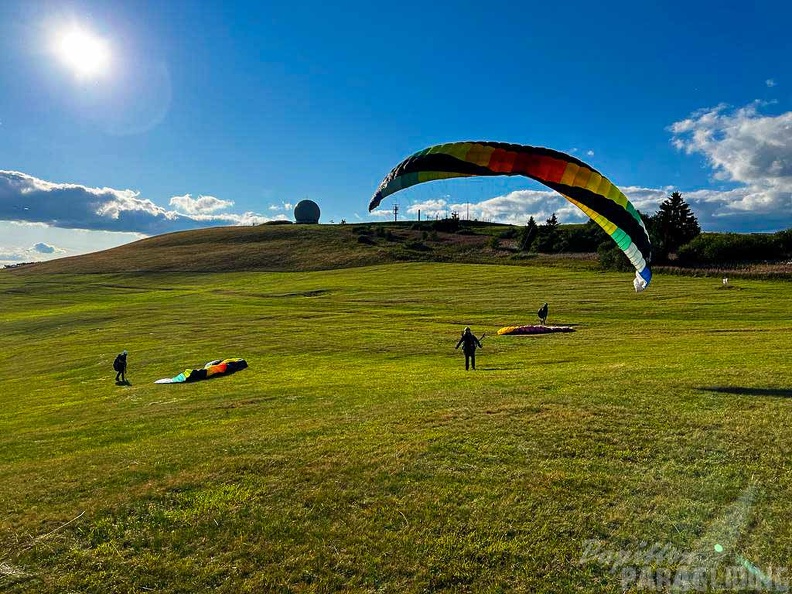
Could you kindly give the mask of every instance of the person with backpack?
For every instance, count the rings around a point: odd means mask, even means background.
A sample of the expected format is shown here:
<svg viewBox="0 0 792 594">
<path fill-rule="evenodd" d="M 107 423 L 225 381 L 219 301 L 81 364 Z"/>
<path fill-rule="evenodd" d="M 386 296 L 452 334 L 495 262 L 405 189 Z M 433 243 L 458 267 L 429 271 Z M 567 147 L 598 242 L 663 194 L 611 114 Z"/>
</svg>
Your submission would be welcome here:
<svg viewBox="0 0 792 594">
<path fill-rule="evenodd" d="M 545 325 L 547 320 L 548 312 L 548 304 L 546 301 L 538 311 L 537 314 L 540 320 L 541 325 Z"/>
<path fill-rule="evenodd" d="M 465 368 L 467 371 L 472 364 L 472 370 L 475 370 L 475 354 L 476 348 L 482 348 L 481 342 L 471 331 L 469 327 L 466 327 L 463 332 L 455 348 L 458 349 L 460 345 L 462 345 L 465 358 Z"/>
<path fill-rule="evenodd" d="M 125 349 L 121 354 L 117 355 L 113 363 L 113 369 L 117 372 L 115 380 L 119 383 L 119 377 L 121 383 L 126 383 L 125 375 L 127 368 L 127 352 Z"/>
</svg>

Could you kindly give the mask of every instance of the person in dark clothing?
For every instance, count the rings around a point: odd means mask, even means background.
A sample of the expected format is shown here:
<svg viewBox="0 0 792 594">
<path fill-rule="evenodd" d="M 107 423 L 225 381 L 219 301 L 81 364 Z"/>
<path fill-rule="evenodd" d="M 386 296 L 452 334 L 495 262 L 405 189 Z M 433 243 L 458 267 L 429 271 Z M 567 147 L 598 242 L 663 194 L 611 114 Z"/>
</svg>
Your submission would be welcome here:
<svg viewBox="0 0 792 594">
<path fill-rule="evenodd" d="M 116 357 L 113 364 L 113 368 L 117 373 L 115 380 L 119 383 L 119 378 L 122 383 L 126 382 L 125 375 L 127 368 L 127 351 L 125 350 Z"/>
<path fill-rule="evenodd" d="M 483 348 L 479 339 L 474 335 L 472 333 L 469 327 L 466 327 L 463 332 L 455 348 L 458 349 L 460 345 L 462 345 L 465 358 L 465 368 L 467 371 L 471 365 L 474 371 L 475 369 L 475 354 L 476 348 Z"/>
<path fill-rule="evenodd" d="M 548 303 L 544 303 L 544 305 L 538 310 L 537 314 L 539 318 L 542 325 L 545 325 L 546 323 L 547 318 L 548 314 Z"/>
</svg>

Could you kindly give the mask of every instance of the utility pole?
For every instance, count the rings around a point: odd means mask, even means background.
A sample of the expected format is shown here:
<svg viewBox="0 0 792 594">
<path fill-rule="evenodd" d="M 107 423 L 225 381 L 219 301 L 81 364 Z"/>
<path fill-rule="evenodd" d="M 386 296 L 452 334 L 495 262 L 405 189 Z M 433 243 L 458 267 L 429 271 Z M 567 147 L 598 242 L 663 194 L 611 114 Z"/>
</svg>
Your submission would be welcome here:
<svg viewBox="0 0 792 594">
<path fill-rule="evenodd" d="M 394 204 L 393 210 L 394 218 L 394 222 L 397 222 L 397 220 L 399 208 L 398 204 Z"/>
</svg>

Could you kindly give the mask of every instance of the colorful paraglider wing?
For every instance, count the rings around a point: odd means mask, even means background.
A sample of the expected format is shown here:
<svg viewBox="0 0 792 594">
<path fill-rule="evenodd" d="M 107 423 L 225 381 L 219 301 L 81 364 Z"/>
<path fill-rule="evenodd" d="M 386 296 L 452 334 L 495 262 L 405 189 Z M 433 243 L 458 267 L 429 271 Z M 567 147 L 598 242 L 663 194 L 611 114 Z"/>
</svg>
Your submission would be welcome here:
<svg viewBox="0 0 792 594">
<path fill-rule="evenodd" d="M 651 255 L 651 246 L 648 234 L 639 213 L 619 189 L 593 168 L 576 158 L 555 150 L 533 146 L 483 141 L 438 144 L 418 152 L 401 162 L 383 180 L 369 203 L 369 212 L 377 207 L 384 198 L 404 188 L 433 180 L 477 176 L 520 175 L 536 180 L 553 189 L 577 206 L 607 232 L 622 250 L 636 269 L 635 290 L 642 291 L 651 281 L 651 272 L 648 266 Z"/>
<path fill-rule="evenodd" d="M 498 329 L 497 335 L 530 335 L 554 333 L 562 333 L 575 332 L 574 328 L 567 326 L 554 326 L 532 325 L 522 325 L 520 326 L 509 326 Z"/>
<path fill-rule="evenodd" d="M 199 369 L 188 369 L 172 378 L 164 378 L 154 382 L 160 384 L 181 383 L 188 383 L 206 379 L 210 377 L 229 374 L 247 367 L 246 361 L 241 358 L 228 358 L 230 359 L 214 360 L 206 363 L 204 367 Z"/>
</svg>

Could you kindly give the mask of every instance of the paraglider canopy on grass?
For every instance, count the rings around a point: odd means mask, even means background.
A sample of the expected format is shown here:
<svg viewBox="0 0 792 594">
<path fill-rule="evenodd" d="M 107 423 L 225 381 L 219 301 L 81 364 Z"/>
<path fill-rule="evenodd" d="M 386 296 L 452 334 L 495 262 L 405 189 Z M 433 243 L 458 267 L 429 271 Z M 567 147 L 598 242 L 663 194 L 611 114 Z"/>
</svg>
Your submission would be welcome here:
<svg viewBox="0 0 792 594">
<path fill-rule="evenodd" d="M 528 335 L 543 334 L 561 332 L 574 332 L 574 328 L 567 326 L 556 326 L 534 325 L 523 325 L 521 326 L 510 326 L 504 327 L 498 330 L 498 335 Z"/>
<path fill-rule="evenodd" d="M 206 363 L 204 367 L 199 369 L 187 369 L 183 372 L 172 378 L 164 378 L 154 382 L 160 384 L 183 383 L 193 382 L 214 377 L 231 374 L 248 366 L 246 361 L 241 358 L 217 359 Z"/>
</svg>

